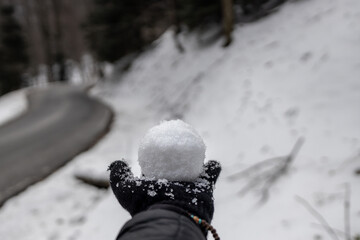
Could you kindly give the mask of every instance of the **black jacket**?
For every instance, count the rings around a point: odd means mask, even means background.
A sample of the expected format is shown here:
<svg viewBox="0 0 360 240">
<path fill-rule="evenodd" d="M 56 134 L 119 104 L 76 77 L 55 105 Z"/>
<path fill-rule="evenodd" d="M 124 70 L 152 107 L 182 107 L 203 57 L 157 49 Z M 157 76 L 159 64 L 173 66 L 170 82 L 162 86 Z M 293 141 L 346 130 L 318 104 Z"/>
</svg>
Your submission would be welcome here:
<svg viewBox="0 0 360 240">
<path fill-rule="evenodd" d="M 198 225 L 189 217 L 183 214 L 173 210 L 169 210 L 160 206 L 141 212 L 137 214 L 123 226 L 116 240 L 206 240 L 205 236 Z"/>
</svg>

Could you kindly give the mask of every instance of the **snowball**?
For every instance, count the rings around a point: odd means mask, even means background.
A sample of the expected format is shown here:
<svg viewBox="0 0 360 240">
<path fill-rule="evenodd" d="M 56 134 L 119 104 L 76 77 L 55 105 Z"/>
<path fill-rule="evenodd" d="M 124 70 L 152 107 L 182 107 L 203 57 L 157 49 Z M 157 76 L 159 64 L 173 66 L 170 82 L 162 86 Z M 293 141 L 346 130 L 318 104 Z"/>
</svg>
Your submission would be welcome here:
<svg viewBox="0 0 360 240">
<path fill-rule="evenodd" d="M 194 128 L 180 120 L 172 120 L 170 121 L 165 121 L 149 130 L 141 142 L 138 153 L 138 158 L 141 169 L 145 177 L 157 179 L 166 179 L 172 181 L 192 181 L 197 178 L 202 173 L 206 147 L 203 140 Z"/>
</svg>

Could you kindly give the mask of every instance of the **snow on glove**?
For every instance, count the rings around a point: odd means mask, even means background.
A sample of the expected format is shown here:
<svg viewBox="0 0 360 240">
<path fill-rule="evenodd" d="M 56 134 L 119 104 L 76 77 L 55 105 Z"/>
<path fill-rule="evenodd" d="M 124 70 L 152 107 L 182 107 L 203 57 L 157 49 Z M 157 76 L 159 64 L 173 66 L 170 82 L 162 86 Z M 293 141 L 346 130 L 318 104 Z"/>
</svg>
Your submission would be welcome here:
<svg viewBox="0 0 360 240">
<path fill-rule="evenodd" d="M 204 169 L 201 175 L 194 182 L 169 181 L 164 179 L 154 180 L 143 178 L 136 178 L 127 164 L 123 161 L 115 161 L 109 166 L 110 174 L 110 181 L 111 187 L 115 195 L 119 202 L 132 216 L 147 209 L 152 205 L 158 203 L 163 203 L 175 205 L 187 211 L 192 214 L 196 215 L 210 223 L 212 219 L 214 211 L 213 192 L 215 184 L 221 171 L 221 165 L 216 161 L 211 160 L 204 165 Z"/>
</svg>

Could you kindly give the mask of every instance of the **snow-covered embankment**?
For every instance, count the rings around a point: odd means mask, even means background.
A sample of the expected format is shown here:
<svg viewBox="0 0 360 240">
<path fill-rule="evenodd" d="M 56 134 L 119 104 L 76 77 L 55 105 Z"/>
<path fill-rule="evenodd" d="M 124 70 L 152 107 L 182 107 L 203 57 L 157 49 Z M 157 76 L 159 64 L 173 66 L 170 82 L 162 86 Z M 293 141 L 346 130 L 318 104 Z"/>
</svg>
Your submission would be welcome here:
<svg viewBox="0 0 360 240">
<path fill-rule="evenodd" d="M 27 105 L 26 90 L 22 89 L 21 90 L 15 91 L 7 94 L 1 97 L 0 98 L 0 125 L 2 125 L 16 118 L 22 114 L 27 110 Z"/>
</svg>

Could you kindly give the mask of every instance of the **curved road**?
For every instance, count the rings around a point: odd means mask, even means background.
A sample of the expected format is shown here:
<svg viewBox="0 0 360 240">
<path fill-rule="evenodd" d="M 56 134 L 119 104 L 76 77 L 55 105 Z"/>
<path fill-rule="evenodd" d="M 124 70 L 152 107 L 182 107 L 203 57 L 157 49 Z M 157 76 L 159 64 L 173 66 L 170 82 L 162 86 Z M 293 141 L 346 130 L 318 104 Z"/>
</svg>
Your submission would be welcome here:
<svg viewBox="0 0 360 240">
<path fill-rule="evenodd" d="M 92 146 L 102 136 L 107 132 L 112 118 L 112 112 L 107 106 L 96 100 L 88 96 L 84 89 L 60 85 L 45 89 L 31 91 L 28 96 L 29 102 L 29 108 L 27 112 L 19 118 L 5 125 L 0 127 L 0 206 L 10 197 L 20 192 L 33 183 L 42 179 L 69 161 L 78 154 Z"/>
</svg>

